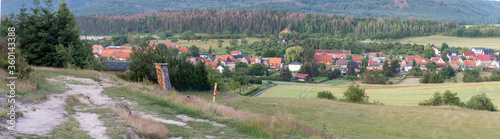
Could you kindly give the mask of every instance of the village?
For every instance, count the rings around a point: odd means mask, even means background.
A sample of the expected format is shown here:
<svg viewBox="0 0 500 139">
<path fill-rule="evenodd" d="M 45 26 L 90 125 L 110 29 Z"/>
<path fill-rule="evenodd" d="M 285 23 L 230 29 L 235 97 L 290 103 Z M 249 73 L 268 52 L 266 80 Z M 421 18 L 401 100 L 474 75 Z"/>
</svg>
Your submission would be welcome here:
<svg viewBox="0 0 500 139">
<path fill-rule="evenodd" d="M 398 70 L 404 74 L 400 74 L 403 76 L 414 68 L 413 63 L 418 66 L 421 71 L 426 71 L 429 63 L 435 64 L 435 68 L 431 71 L 438 71 L 450 65 L 456 71 L 463 71 L 466 69 L 479 69 L 483 70 L 496 69 L 500 69 L 500 63 L 497 59 L 498 52 L 495 53 L 493 49 L 489 49 L 482 47 L 474 47 L 467 51 L 460 52 L 458 51 L 448 51 L 444 54 L 435 45 L 430 48 L 435 52 L 435 57 L 428 58 L 418 55 L 412 55 L 400 56 L 389 58 L 382 52 L 367 52 L 362 55 L 352 54 L 350 50 L 332 50 L 316 49 L 313 57 L 313 61 L 318 64 L 324 64 L 326 69 L 333 70 L 337 69 L 341 71 L 341 76 L 345 76 L 352 65 L 355 72 L 360 72 L 363 59 L 367 60 L 366 71 L 374 71 L 383 70 L 383 65 L 384 61 L 388 60 L 389 64 L 394 60 L 398 61 L 400 66 Z M 244 54 L 240 51 L 231 51 L 230 54 L 220 55 L 211 55 L 202 53 L 199 57 L 190 57 L 185 60 L 194 64 L 200 61 L 204 62 L 206 66 L 216 69 L 221 74 L 225 67 L 234 73 L 237 61 L 249 65 L 258 64 L 265 65 L 269 71 L 279 71 L 280 68 L 287 67 L 291 72 L 296 73 L 301 69 L 303 63 L 296 61 L 286 63 L 286 54 L 282 57 L 273 57 L 251 56 Z M 105 48 L 101 45 L 92 46 L 94 57 L 101 58 L 109 60 L 107 70 L 127 71 L 128 69 L 126 64 L 132 51 L 132 46 L 109 46 Z M 183 52 L 190 52 L 188 48 L 179 45 L 175 43 L 159 42 L 150 42 L 149 47 L 156 49 L 157 45 L 161 44 L 177 50 L 179 54 Z M 308 74 L 299 74 L 295 74 L 291 81 L 298 80 L 305 81 L 312 81 L 312 76 Z M 290 33 L 290 30 L 287 28 L 280 33 Z M 294 46 L 295 48 L 302 49 L 302 46 Z M 442 60 L 443 55 L 449 60 Z M 357 74 L 357 79 L 361 79 L 360 74 Z"/>
</svg>

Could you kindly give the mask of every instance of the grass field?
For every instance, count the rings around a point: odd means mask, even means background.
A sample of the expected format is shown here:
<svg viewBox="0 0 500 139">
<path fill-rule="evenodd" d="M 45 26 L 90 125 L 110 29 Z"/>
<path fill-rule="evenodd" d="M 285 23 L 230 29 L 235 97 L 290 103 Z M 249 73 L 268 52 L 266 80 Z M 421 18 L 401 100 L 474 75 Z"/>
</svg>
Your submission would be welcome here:
<svg viewBox="0 0 500 139">
<path fill-rule="evenodd" d="M 499 37 L 483 38 L 474 38 L 460 37 L 456 37 L 437 35 L 432 35 L 434 36 L 416 37 L 412 37 L 401 39 L 389 40 L 386 42 L 395 42 L 408 43 L 426 44 L 428 43 L 437 45 L 435 46 L 440 46 L 443 42 L 447 43 L 449 46 L 460 47 L 464 47 L 468 48 L 475 47 L 483 47 L 495 49 L 500 49 L 500 39 Z M 365 42 L 371 42 L 369 41 L 362 41 Z"/>
<path fill-rule="evenodd" d="M 480 83 L 466 83 L 468 84 L 460 83 L 438 84 L 412 85 L 359 85 L 365 89 L 370 101 L 375 100 L 387 105 L 396 106 L 415 106 L 419 104 L 417 103 L 431 97 L 434 92 L 438 91 L 443 92 L 446 90 L 450 90 L 458 93 L 458 95 L 462 101 L 468 101 L 471 96 L 485 92 L 489 98 L 490 97 L 496 106 L 500 107 L 500 86 L 500 82 L 484 82 Z M 342 97 L 343 91 L 347 89 L 348 83 L 343 85 L 333 86 L 321 86 L 319 85 L 315 86 L 293 85 L 279 85 L 270 89 L 258 97 L 267 97 L 298 98 L 315 98 L 317 92 L 325 90 L 331 91 L 335 97 Z"/>
<path fill-rule="evenodd" d="M 335 138 L 488 138 L 500 136 L 500 112 L 474 111 L 450 106 L 436 107 L 408 106 L 394 106 L 368 105 L 348 103 L 319 99 L 284 98 L 282 97 L 245 97 L 237 98 L 241 102 L 237 106 L 229 105 L 240 110 L 248 111 L 253 113 L 267 115 L 274 117 L 281 117 L 292 120 L 296 120 L 301 123 L 309 125 L 315 129 L 333 134 Z M 210 101 L 212 97 L 209 92 L 205 93 L 195 92 L 185 92 L 191 95 L 195 95 L 203 98 Z M 225 102 L 223 95 L 217 95 L 216 101 L 220 104 Z M 236 95 L 230 95 L 231 100 L 236 100 Z M 299 89 L 310 86 L 292 86 Z M 316 94 L 303 95 L 302 96 L 312 97 Z M 293 91 L 295 88 L 282 91 Z M 424 97 L 427 99 L 431 95 Z"/>
</svg>

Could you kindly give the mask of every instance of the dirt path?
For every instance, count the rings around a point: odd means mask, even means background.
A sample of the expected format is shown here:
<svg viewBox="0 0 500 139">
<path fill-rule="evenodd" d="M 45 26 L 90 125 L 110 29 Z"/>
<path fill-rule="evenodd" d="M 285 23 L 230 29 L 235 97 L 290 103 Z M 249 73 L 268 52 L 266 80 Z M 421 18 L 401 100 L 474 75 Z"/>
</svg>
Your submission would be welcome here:
<svg viewBox="0 0 500 139">
<path fill-rule="evenodd" d="M 47 135 L 53 128 L 68 120 L 64 115 L 69 114 L 65 111 L 66 99 L 71 95 L 80 95 L 87 96 L 91 104 L 99 105 L 110 104 L 111 99 L 108 97 L 100 94 L 103 89 L 103 85 L 99 85 L 99 83 L 90 79 L 69 77 L 70 76 L 60 76 L 56 78 L 48 80 L 61 82 L 65 83 L 71 89 L 61 94 L 52 94 L 48 96 L 48 100 L 39 104 L 21 104 L 17 107 L 23 112 L 23 116 L 19 118 L 16 124 L 16 130 L 13 134 L 28 134 Z M 102 122 L 98 118 L 98 114 L 86 113 L 78 113 L 74 116 L 80 124 L 79 128 L 88 132 L 91 137 L 96 138 L 109 138 L 105 135 L 106 127 L 102 126 Z M 73 82 L 77 82 L 82 85 L 69 84 L 68 81 Z"/>
<path fill-rule="evenodd" d="M 420 83 L 419 78 L 407 78 L 405 79 L 400 83 L 397 85 L 419 85 Z"/>
</svg>

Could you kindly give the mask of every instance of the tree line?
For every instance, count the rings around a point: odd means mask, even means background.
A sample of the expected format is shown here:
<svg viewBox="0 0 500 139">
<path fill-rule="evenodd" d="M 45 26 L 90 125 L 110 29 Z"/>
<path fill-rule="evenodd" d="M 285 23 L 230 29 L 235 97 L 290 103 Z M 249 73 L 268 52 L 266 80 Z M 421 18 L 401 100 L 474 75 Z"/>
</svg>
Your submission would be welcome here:
<svg viewBox="0 0 500 139">
<path fill-rule="evenodd" d="M 378 39 L 383 39 L 392 37 L 417 36 L 434 34 L 457 28 L 458 24 L 454 22 L 440 22 L 433 20 L 424 20 L 418 19 L 402 20 L 391 18 L 378 19 L 370 17 L 362 18 L 355 18 L 351 16 L 344 16 L 329 14 L 305 13 L 293 13 L 284 11 L 268 10 L 210 10 L 171 11 L 123 15 L 90 15 L 77 17 L 79 27 L 83 30 L 90 34 L 125 34 L 129 32 L 146 33 L 152 33 L 158 31 L 171 31 L 177 33 L 189 31 L 212 34 L 226 32 L 233 34 L 277 34 L 285 28 L 288 28 L 294 32 L 312 34 L 317 33 L 345 37 L 350 33 L 354 33 L 359 36 L 371 36 L 380 33 Z"/>
</svg>

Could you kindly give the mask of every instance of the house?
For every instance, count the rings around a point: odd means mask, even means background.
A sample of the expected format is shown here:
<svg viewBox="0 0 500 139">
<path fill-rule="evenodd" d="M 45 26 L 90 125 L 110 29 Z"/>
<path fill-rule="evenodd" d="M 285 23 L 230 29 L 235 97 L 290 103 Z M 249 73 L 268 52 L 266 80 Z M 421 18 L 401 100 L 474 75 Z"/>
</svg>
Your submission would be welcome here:
<svg viewBox="0 0 500 139">
<path fill-rule="evenodd" d="M 477 61 L 490 61 L 491 59 L 490 60 L 490 55 L 483 54 L 479 54 L 478 56 L 477 54 Z"/>
<path fill-rule="evenodd" d="M 409 60 L 402 60 L 400 64 L 400 68 L 401 67 L 403 71 L 411 71 L 413 67 L 413 61 Z"/>
<path fill-rule="evenodd" d="M 277 69 L 281 68 L 282 58 L 269 58 L 269 67 L 272 68 Z"/>
<path fill-rule="evenodd" d="M 103 45 L 93 45 L 92 50 L 93 53 L 96 53 L 100 55 L 102 54 L 102 50 L 105 49 L 101 46 Z"/>
<path fill-rule="evenodd" d="M 450 63 L 450 66 L 456 71 L 460 70 L 462 66 L 461 66 L 458 64 L 454 63 Z"/>
<path fill-rule="evenodd" d="M 441 69 L 446 67 L 448 65 L 445 63 L 436 63 L 436 70 L 441 70 Z"/>
<path fill-rule="evenodd" d="M 254 56 L 253 55 L 251 64 L 260 63 L 262 63 L 262 57 L 260 56 Z"/>
<path fill-rule="evenodd" d="M 458 51 L 448 51 L 447 53 L 447 57 L 450 58 L 450 56 L 454 56 L 459 55 Z"/>
<path fill-rule="evenodd" d="M 231 51 L 231 55 L 237 55 L 241 54 L 241 51 Z"/>
<path fill-rule="evenodd" d="M 340 66 L 338 67 L 342 70 L 343 69 L 347 69 L 347 65 L 349 61 L 345 60 L 336 60 L 335 65 Z"/>
<path fill-rule="evenodd" d="M 102 50 L 100 56 L 107 59 L 112 58 L 116 59 L 116 61 L 125 61 L 129 58 L 131 53 L 132 53 L 131 49 L 128 49 L 128 47 L 112 46 L 110 46 Z"/>
<path fill-rule="evenodd" d="M 347 66 L 347 70 L 345 71 L 349 71 L 348 70 L 351 65 L 355 70 L 355 72 L 359 72 L 360 70 L 360 63 L 356 62 L 348 62 Z"/>
<path fill-rule="evenodd" d="M 348 69 L 350 66 L 353 66 L 354 69 L 360 69 L 360 63 L 356 62 L 348 62 L 347 65 Z"/>
<path fill-rule="evenodd" d="M 333 61 L 333 56 L 327 55 L 314 55 L 313 58 L 314 61 L 318 63 L 324 63 L 326 65 L 331 65 Z"/>
<path fill-rule="evenodd" d="M 418 58 L 421 58 L 421 56 L 417 55 L 409 55 L 405 58 L 407 59 L 411 61 L 412 61 Z"/>
<path fill-rule="evenodd" d="M 500 67 L 499 62 L 495 61 L 491 61 L 488 65 L 488 67 L 487 65 L 488 69 L 499 69 Z"/>
<path fill-rule="evenodd" d="M 302 65 L 302 63 L 298 62 L 293 62 L 289 64 L 288 67 L 291 72 L 298 72 L 300 69 Z"/>
<path fill-rule="evenodd" d="M 489 61 L 485 61 L 480 60 L 476 61 L 476 67 L 481 68 L 487 68 L 491 62 L 492 61 L 487 60 Z"/>
<path fill-rule="evenodd" d="M 477 54 L 475 52 L 471 51 L 464 51 L 462 55 L 467 58 L 472 58 L 477 56 Z"/>
<path fill-rule="evenodd" d="M 443 61 L 441 57 L 431 57 L 431 59 L 429 59 L 433 62 L 438 63 L 445 63 L 444 59 Z"/>
<path fill-rule="evenodd" d="M 180 49 L 181 47 L 181 46 L 175 43 L 158 42 L 157 42 L 150 42 L 149 46 L 153 47 L 153 49 L 156 49 L 156 46 L 160 44 L 165 44 L 163 45 L 167 46 L 167 48 L 171 48 Z"/>
<path fill-rule="evenodd" d="M 474 60 L 464 60 L 464 64 L 462 70 L 465 70 L 465 68 L 471 69 L 477 66 L 476 65 L 476 64 Z"/>
<path fill-rule="evenodd" d="M 185 47 L 181 47 L 179 50 L 179 53 L 184 52 L 189 52 L 190 53 L 189 49 Z"/>
<path fill-rule="evenodd" d="M 218 73 L 222 73 L 224 68 L 226 67 L 224 65 L 220 65 L 216 67 L 216 71 L 217 70 L 220 72 Z"/>
<path fill-rule="evenodd" d="M 123 73 L 129 70 L 128 66 L 128 62 L 124 61 L 109 61 L 108 60 L 107 65 L 105 69 L 106 72 L 115 73 L 113 74 Z"/>
<path fill-rule="evenodd" d="M 441 53 L 441 52 L 437 47 L 433 46 L 432 49 L 434 50 L 435 54 L 436 55 L 440 55 Z"/>
<path fill-rule="evenodd" d="M 316 50 L 315 51 L 315 55 L 323 55 L 324 52 L 325 55 L 329 55 L 332 56 L 337 59 L 341 59 L 338 57 L 341 57 L 343 55 L 345 58 L 345 55 L 351 55 L 351 51 L 349 50 L 328 50 L 318 49 Z"/>
<path fill-rule="evenodd" d="M 419 65 L 421 70 L 427 70 L 427 68 L 425 66 L 430 62 L 432 62 L 428 59 L 415 59 L 415 60 L 417 64 L 418 65 Z"/>
<path fill-rule="evenodd" d="M 371 71 L 376 70 L 380 70 L 381 68 L 379 64 L 379 63 L 376 62 L 372 60 L 368 60 L 368 63 L 367 70 Z"/>
<path fill-rule="evenodd" d="M 384 62 L 383 61 L 387 60 L 386 59 L 385 57 L 370 57 L 370 59 L 380 64 Z"/>
<path fill-rule="evenodd" d="M 456 55 L 452 56 L 450 56 L 449 59 L 449 61 L 458 61 L 463 62 L 462 58 L 460 56 Z"/>
<path fill-rule="evenodd" d="M 472 51 L 477 55 L 484 54 L 484 51 L 487 50 L 483 47 L 474 47 L 470 50 Z"/>
<path fill-rule="evenodd" d="M 279 33 L 286 33 L 284 34 L 288 33 L 292 33 L 290 32 L 292 31 L 287 28 L 284 29 L 284 30 Z"/>
<path fill-rule="evenodd" d="M 308 74 L 297 74 L 295 77 L 296 80 L 303 81 L 310 81 L 312 78 L 312 76 Z"/>
<path fill-rule="evenodd" d="M 383 52 L 370 52 L 366 53 L 367 56 L 371 58 L 372 57 L 378 57 L 383 56 Z"/>
<path fill-rule="evenodd" d="M 248 55 L 244 54 L 239 54 L 237 55 L 231 55 L 235 58 L 233 59 L 241 59 L 245 57 L 250 57 Z"/>
<path fill-rule="evenodd" d="M 352 56 L 352 60 L 355 62 L 359 62 L 360 63 L 361 62 L 363 58 L 366 58 L 363 56 Z"/>
<path fill-rule="evenodd" d="M 247 64 L 251 64 L 252 60 L 248 57 L 244 57 L 240 59 L 240 62 Z"/>
</svg>

